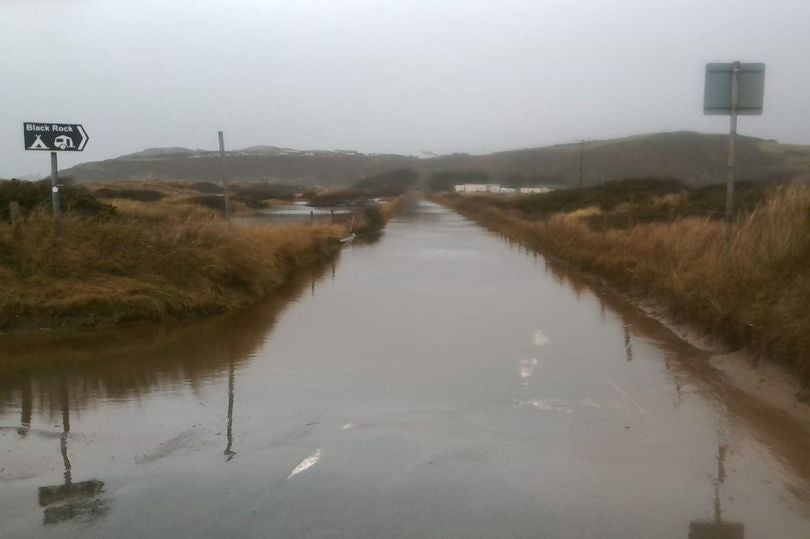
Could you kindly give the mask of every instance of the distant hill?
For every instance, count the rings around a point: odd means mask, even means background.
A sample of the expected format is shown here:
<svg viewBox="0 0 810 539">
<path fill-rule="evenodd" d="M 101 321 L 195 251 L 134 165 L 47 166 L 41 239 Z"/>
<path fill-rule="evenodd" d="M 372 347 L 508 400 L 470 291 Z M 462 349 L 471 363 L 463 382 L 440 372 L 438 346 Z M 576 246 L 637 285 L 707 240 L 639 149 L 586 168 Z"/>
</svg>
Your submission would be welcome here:
<svg viewBox="0 0 810 539">
<path fill-rule="evenodd" d="M 368 155 L 355 152 L 329 151 L 302 151 L 270 146 L 256 146 L 227 152 L 227 163 L 228 177 L 234 180 L 269 180 L 274 182 L 332 186 L 348 185 L 363 177 L 410 165 L 416 158 L 397 155 Z M 107 160 L 81 164 L 62 171 L 63 175 L 82 181 L 165 179 L 200 180 L 216 181 L 221 178 L 221 166 L 218 152 L 177 148 L 155 148 Z"/>
<path fill-rule="evenodd" d="M 675 132 L 637 136 L 619 139 L 586 142 L 584 152 L 584 184 L 595 184 L 606 180 L 650 176 L 677 178 L 694 186 L 724 182 L 728 148 L 728 136 L 699 134 L 692 132 Z M 579 178 L 580 143 L 519 150 L 475 156 L 444 156 L 432 160 L 437 168 L 456 170 L 483 170 L 492 178 L 526 184 L 543 182 L 576 185 Z M 737 142 L 738 179 L 755 181 L 775 179 L 810 178 L 810 146 L 795 146 L 749 137 L 739 136 Z"/>
<path fill-rule="evenodd" d="M 579 177 L 580 145 L 575 143 L 501 152 L 484 155 L 454 154 L 422 159 L 413 156 L 366 154 L 350 151 L 305 151 L 269 146 L 257 146 L 228 152 L 228 177 L 240 180 L 266 180 L 307 185 L 344 186 L 366 177 L 397 168 L 410 167 L 425 176 L 440 170 L 486 171 L 492 181 L 519 184 L 553 183 L 576 186 Z M 673 177 L 695 186 L 724 181 L 727 152 L 727 136 L 687 132 L 674 132 L 586 142 L 584 156 L 585 184 L 595 184 L 605 180 L 647 176 Z M 80 180 L 130 180 L 160 178 L 169 179 L 217 180 L 221 175 L 217 152 L 179 148 L 155 148 L 109 160 L 82 164 L 63 171 L 64 175 Z M 810 178 L 810 146 L 787 145 L 741 135 L 738 139 L 738 177 L 742 180 L 761 181 L 775 179 Z"/>
<path fill-rule="evenodd" d="M 267 180 L 279 183 L 294 183 L 304 185 L 342 186 L 351 184 L 360 178 L 407 166 L 414 162 L 417 158 L 395 155 L 368 155 L 355 152 L 329 151 L 303 151 L 267 146 L 255 146 L 241 150 L 227 152 L 227 169 L 229 178 L 242 181 Z M 104 161 L 84 163 L 64 170 L 62 174 L 80 181 L 102 181 L 156 179 L 174 179 L 218 181 L 222 176 L 218 152 L 177 148 L 158 148 L 122 156 Z"/>
</svg>

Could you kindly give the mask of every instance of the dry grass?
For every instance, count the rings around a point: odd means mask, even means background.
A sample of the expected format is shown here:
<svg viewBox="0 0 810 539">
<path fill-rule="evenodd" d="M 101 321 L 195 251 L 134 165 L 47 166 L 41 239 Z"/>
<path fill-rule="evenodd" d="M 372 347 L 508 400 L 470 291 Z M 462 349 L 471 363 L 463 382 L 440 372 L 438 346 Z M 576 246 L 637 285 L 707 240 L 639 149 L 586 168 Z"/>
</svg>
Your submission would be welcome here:
<svg viewBox="0 0 810 539">
<path fill-rule="evenodd" d="M 464 198 L 445 198 L 444 202 L 464 214 L 527 244 L 559 257 L 605 278 L 614 285 L 643 297 L 657 300 L 669 307 L 675 316 L 694 322 L 738 346 L 747 345 L 780 357 L 806 379 L 810 379 L 810 210 L 810 186 L 792 185 L 777 188 L 766 202 L 752 213 L 737 219 L 729 264 L 724 263 L 723 224 L 709 219 L 687 218 L 668 223 L 638 224 L 628 229 L 595 230 L 579 216 L 559 214 L 542 221 L 529 221 L 515 212 L 466 202 Z"/>
<path fill-rule="evenodd" d="M 165 206 L 128 201 L 118 206 L 121 216 L 104 220 L 85 220 L 70 216 L 64 219 L 60 240 L 54 237 L 49 216 L 43 213 L 35 215 L 19 226 L 0 225 L 0 328 L 20 328 L 110 324 L 128 321 L 184 317 L 221 312 L 253 302 L 271 292 L 285 281 L 298 267 L 336 253 L 336 238 L 346 235 L 345 227 L 322 225 L 270 225 L 251 227 L 231 226 L 211 211 L 190 206 L 168 211 Z"/>
</svg>

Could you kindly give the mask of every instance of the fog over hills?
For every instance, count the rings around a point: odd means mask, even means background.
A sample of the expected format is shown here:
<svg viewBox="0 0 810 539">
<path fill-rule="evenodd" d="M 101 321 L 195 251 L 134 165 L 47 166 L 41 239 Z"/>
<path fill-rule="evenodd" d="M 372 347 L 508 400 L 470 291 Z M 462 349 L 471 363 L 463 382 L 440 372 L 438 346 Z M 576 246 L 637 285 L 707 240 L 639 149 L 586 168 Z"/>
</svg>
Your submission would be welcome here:
<svg viewBox="0 0 810 539">
<path fill-rule="evenodd" d="M 268 180 L 306 185 L 336 186 L 349 184 L 360 178 L 395 168 L 411 167 L 424 176 L 439 170 L 473 170 L 486 172 L 494 182 L 578 184 L 581 152 L 585 184 L 629 177 L 653 176 L 672 177 L 697 185 L 723 182 L 727 153 L 727 136 L 687 132 L 650 134 L 610 140 L 586 141 L 583 149 L 579 143 L 506 151 L 483 155 L 455 154 L 428 158 L 391 154 L 365 154 L 348 150 L 299 150 L 262 145 L 227 152 L 228 177 L 240 180 Z M 104 181 L 150 179 L 218 180 L 222 175 L 217 152 L 176 147 L 154 148 L 104 161 L 84 163 L 65 170 L 63 174 L 79 181 Z M 738 179 L 759 181 L 810 178 L 810 146 L 786 145 L 775 141 L 742 136 L 738 140 Z"/>
</svg>

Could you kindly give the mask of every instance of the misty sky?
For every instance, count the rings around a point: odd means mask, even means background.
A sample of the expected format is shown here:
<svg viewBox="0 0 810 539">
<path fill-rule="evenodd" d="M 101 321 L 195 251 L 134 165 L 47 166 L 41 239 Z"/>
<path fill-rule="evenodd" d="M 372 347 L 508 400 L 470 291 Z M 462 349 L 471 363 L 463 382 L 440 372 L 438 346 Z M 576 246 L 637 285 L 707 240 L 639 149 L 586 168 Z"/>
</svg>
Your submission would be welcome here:
<svg viewBox="0 0 810 539">
<path fill-rule="evenodd" d="M 23 151 L 22 121 L 82 122 L 92 138 L 83 154 L 60 154 L 60 166 L 109 158 L 148 147 L 173 146 L 215 149 L 217 129 L 224 129 L 228 148 L 265 144 L 303 149 L 336 149 L 413 154 L 463 152 L 476 153 L 667 130 L 728 131 L 727 118 L 702 116 L 704 63 L 711 61 L 754 61 L 767 63 L 765 115 L 740 118 L 740 133 L 798 143 L 810 143 L 810 0 L 441 0 L 425 1 L 381 0 L 0 0 L 0 178 L 48 171 L 48 154 Z"/>
</svg>

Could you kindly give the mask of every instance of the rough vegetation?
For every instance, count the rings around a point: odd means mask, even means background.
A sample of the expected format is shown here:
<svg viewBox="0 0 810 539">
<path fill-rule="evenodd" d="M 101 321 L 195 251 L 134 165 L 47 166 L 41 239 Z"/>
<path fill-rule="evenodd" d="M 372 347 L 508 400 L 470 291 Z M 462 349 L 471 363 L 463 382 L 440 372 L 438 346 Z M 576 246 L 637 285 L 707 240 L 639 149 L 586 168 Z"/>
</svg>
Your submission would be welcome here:
<svg viewBox="0 0 810 539">
<path fill-rule="evenodd" d="M 365 192 L 368 196 L 375 197 L 390 197 L 402 195 L 408 190 L 414 187 L 419 178 L 419 174 L 414 170 L 407 168 L 399 168 L 363 178 L 353 184 L 352 188 Z"/>
<path fill-rule="evenodd" d="M 255 301 L 276 289 L 298 268 L 334 254 L 338 248 L 338 239 L 348 234 L 344 226 L 312 224 L 268 225 L 245 227 L 229 224 L 217 213 L 190 204 L 114 199 L 117 208 L 103 213 L 79 211 L 68 203 L 59 236 L 55 236 L 50 211 L 41 196 L 33 202 L 25 219 L 13 226 L 5 219 L 0 227 L 0 329 L 35 329 L 43 327 L 112 325 L 123 322 L 178 318 L 223 312 Z M 27 191 L 33 183 L 26 186 L 14 186 L 13 198 L 24 202 L 19 190 Z M 88 192 L 81 192 L 89 200 L 96 200 Z"/>
<path fill-rule="evenodd" d="M 544 218 L 556 213 L 595 209 L 586 219 L 596 228 L 617 227 L 626 228 L 642 222 L 668 222 L 690 216 L 717 219 L 723 218 L 725 210 L 725 185 L 716 185 L 692 188 L 673 178 L 635 178 L 619 181 L 611 181 L 598 185 L 580 189 L 562 189 L 543 194 L 527 195 L 512 197 L 485 197 L 479 199 L 502 209 L 513 210 L 530 219 Z M 748 214 L 764 202 L 775 183 L 737 182 L 735 189 L 735 212 L 739 215 Z"/>
<path fill-rule="evenodd" d="M 0 182 L 0 221 L 6 222 L 10 221 L 10 203 L 16 201 L 20 206 L 23 217 L 41 208 L 52 208 L 50 179 L 34 182 L 15 180 L 9 180 Z M 85 187 L 73 185 L 69 179 L 63 179 L 60 196 L 61 206 L 62 211 L 68 211 L 84 217 L 104 217 L 113 215 L 116 211 L 113 206 L 99 201 Z"/>
<path fill-rule="evenodd" d="M 106 200 L 116 206 L 122 201 L 151 202 L 162 201 L 169 205 L 194 205 L 224 213 L 225 208 L 224 191 L 221 183 L 199 181 L 191 182 L 155 180 L 143 180 L 145 181 L 93 182 L 82 184 L 92 196 Z M 299 190 L 296 186 L 277 184 L 270 182 L 232 182 L 229 187 L 232 205 L 234 211 L 260 210 L 281 202 L 293 200 Z"/>
<path fill-rule="evenodd" d="M 724 257 L 723 222 L 716 218 L 722 205 L 719 189 L 685 191 L 675 183 L 661 183 L 660 192 L 650 192 L 650 185 L 633 183 L 612 185 L 604 197 L 596 197 L 598 191 L 538 195 L 501 200 L 490 197 L 444 195 L 439 201 L 490 227 L 602 277 L 614 285 L 641 298 L 656 300 L 670 309 L 673 316 L 693 322 L 735 346 L 748 346 L 781 358 L 807 380 L 810 376 L 810 186 L 797 184 L 738 190 L 737 215 L 728 263 Z M 646 214 L 650 218 L 630 220 L 621 215 Z M 648 212 L 660 206 L 660 211 Z"/>
<path fill-rule="evenodd" d="M 310 198 L 310 205 L 316 207 L 354 205 L 360 205 L 366 200 L 384 197 L 394 197 L 401 196 L 414 187 L 418 181 L 419 177 L 418 173 L 410 169 L 404 168 L 389 171 L 364 178 L 356 182 L 350 188 L 329 190 Z"/>
</svg>

